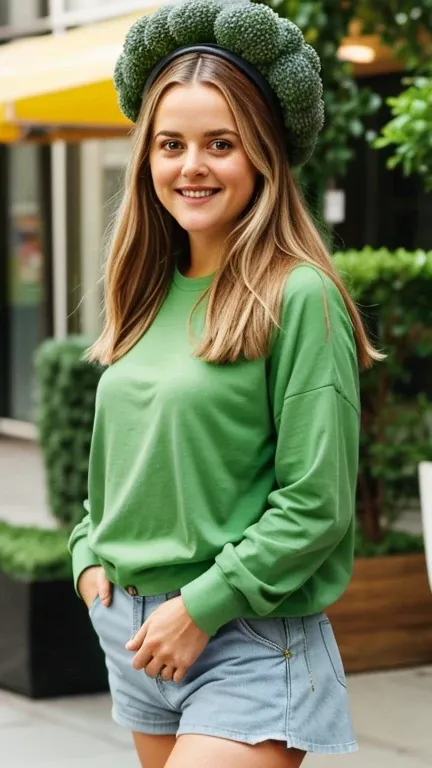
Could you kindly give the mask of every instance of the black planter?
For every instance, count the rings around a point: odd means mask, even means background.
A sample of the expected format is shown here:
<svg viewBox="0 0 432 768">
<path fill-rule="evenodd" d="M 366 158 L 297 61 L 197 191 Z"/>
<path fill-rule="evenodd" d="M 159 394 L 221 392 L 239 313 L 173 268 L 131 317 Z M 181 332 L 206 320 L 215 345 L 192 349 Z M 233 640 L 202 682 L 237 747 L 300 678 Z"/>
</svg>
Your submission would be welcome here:
<svg viewBox="0 0 432 768">
<path fill-rule="evenodd" d="M 103 692 L 108 691 L 107 672 L 103 655 L 97 636 L 92 627 L 85 605 L 77 598 L 71 581 L 27 582 L 15 580 L 0 571 L 0 687 L 36 699 L 70 695 Z"/>
</svg>

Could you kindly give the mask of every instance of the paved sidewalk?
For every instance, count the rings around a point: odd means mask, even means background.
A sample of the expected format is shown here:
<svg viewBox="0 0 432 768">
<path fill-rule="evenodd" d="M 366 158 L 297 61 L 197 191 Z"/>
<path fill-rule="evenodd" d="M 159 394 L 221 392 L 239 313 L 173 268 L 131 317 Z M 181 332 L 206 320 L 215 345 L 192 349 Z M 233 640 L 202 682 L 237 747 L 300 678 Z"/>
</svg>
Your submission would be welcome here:
<svg viewBox="0 0 432 768">
<path fill-rule="evenodd" d="M 108 696 L 82 697 L 35 702 L 0 691 L 0 768 L 133 768 L 140 768 L 132 746 L 130 734 L 114 724 L 110 716 L 110 701 Z M 338 756 L 308 756 L 304 764 L 306 768 L 429 768 L 432 764 L 432 667 L 385 673 L 350 676 L 349 683 L 354 723 L 361 750 L 354 755 Z"/>
</svg>

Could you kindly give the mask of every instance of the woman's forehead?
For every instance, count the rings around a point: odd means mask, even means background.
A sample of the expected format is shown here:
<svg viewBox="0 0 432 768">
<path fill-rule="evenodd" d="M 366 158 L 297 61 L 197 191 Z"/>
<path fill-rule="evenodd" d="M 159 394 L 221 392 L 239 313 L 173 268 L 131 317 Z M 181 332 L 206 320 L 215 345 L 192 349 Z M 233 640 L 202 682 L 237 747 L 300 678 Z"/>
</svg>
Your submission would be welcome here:
<svg viewBox="0 0 432 768">
<path fill-rule="evenodd" d="M 208 131 L 223 128 L 233 130 L 237 129 L 235 119 L 225 98 L 218 88 L 201 84 L 175 85 L 163 96 L 156 111 L 154 126 L 154 132 L 157 133 L 164 129 L 181 132 L 187 131 L 200 132 L 204 133 Z"/>
</svg>

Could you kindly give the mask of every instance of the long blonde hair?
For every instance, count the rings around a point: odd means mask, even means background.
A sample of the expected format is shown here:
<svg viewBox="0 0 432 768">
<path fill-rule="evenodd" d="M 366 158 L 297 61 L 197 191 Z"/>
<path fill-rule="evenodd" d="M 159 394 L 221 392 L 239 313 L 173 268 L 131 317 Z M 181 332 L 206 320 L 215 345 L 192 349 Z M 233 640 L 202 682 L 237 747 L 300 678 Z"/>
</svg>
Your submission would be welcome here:
<svg viewBox="0 0 432 768">
<path fill-rule="evenodd" d="M 237 223 L 226 244 L 217 273 L 209 289 L 203 338 L 196 348 L 195 355 L 211 363 L 233 362 L 241 357 L 251 361 L 268 354 L 272 334 L 279 321 L 284 286 L 287 275 L 292 268 L 304 263 L 317 267 L 332 279 L 341 292 L 353 325 L 360 367 L 366 368 L 382 357 L 369 342 L 358 311 L 334 265 L 319 234 L 306 210 L 291 173 L 280 130 L 263 97 L 242 73 L 228 62 L 210 54 L 190 53 L 176 60 L 159 77 L 147 95 L 134 131 L 131 157 L 126 171 L 124 196 L 118 213 L 106 267 L 105 284 L 105 324 L 101 335 L 89 351 L 88 358 L 109 365 L 124 355 L 150 326 L 164 300 L 172 280 L 179 244 L 185 244 L 185 233 L 158 201 L 152 182 L 149 159 L 155 114 L 162 97 L 174 85 L 199 83 L 218 88 L 233 112 L 244 149 L 258 172 L 257 189 L 247 209 Z"/>
</svg>

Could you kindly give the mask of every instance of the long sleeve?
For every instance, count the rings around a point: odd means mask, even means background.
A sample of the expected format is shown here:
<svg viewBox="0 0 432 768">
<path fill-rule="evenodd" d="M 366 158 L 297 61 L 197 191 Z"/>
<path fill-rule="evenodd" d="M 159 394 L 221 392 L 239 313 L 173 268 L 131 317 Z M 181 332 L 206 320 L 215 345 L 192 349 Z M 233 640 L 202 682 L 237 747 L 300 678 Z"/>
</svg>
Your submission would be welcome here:
<svg viewBox="0 0 432 768">
<path fill-rule="evenodd" d="M 84 501 L 84 506 L 87 511 L 87 513 L 80 522 L 75 527 L 70 537 L 68 545 L 70 552 L 72 556 L 73 574 L 75 589 L 79 596 L 77 587 L 79 578 L 82 572 L 87 568 L 100 565 L 100 560 L 90 548 L 88 542 L 88 534 L 90 522 L 90 515 L 88 501 Z"/>
<path fill-rule="evenodd" d="M 320 586 L 315 577 L 323 568 L 327 578 L 340 580 L 339 594 L 345 589 L 352 560 L 354 510 L 358 463 L 359 425 L 359 397 L 356 349 L 350 320 L 340 293 L 331 280 L 311 267 L 296 268 L 287 281 L 280 331 L 268 363 L 268 387 L 276 434 L 275 467 L 275 485 L 268 498 L 268 506 L 259 520 L 245 530 L 243 539 L 237 544 L 228 543 L 217 556 L 213 566 L 181 590 L 187 611 L 198 627 L 212 636 L 226 622 L 253 612 L 264 618 L 279 609 L 284 601 L 299 591 L 316 593 Z"/>
</svg>

